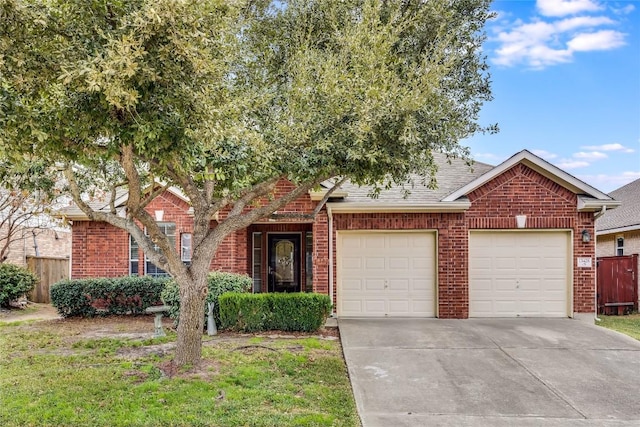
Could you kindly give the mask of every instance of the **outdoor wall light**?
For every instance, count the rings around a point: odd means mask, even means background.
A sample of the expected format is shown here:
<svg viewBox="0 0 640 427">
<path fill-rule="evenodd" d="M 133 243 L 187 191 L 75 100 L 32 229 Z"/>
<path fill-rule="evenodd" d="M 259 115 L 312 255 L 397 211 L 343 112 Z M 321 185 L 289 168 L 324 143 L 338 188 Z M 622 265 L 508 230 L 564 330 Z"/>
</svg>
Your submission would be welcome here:
<svg viewBox="0 0 640 427">
<path fill-rule="evenodd" d="M 591 236 L 588 230 L 584 229 L 581 233 L 582 237 L 582 241 L 585 243 L 586 243 L 590 242 L 591 238 Z"/>
</svg>

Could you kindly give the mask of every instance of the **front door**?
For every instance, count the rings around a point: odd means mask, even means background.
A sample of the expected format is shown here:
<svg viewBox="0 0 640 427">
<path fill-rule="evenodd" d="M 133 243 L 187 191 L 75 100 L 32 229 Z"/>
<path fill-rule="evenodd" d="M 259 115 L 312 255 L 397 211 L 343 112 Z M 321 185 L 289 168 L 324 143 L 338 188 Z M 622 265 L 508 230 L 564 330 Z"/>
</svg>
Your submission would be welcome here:
<svg viewBox="0 0 640 427">
<path fill-rule="evenodd" d="M 301 239 L 300 234 L 270 234 L 268 238 L 269 260 L 269 292 L 300 292 L 300 249 Z"/>
</svg>

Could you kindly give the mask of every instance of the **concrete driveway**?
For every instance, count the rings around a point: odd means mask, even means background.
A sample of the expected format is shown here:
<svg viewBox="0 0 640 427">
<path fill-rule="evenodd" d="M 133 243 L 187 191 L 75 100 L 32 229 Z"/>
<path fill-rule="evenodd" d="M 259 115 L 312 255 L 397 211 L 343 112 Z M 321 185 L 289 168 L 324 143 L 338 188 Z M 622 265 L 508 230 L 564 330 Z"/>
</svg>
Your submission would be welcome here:
<svg viewBox="0 0 640 427">
<path fill-rule="evenodd" d="M 430 319 L 383 319 L 377 320 L 339 319 L 339 325 L 344 352 L 360 416 L 365 427 L 390 426 L 640 426 L 640 343 L 626 336 L 576 320 L 566 319 L 481 319 L 458 320 Z"/>
</svg>

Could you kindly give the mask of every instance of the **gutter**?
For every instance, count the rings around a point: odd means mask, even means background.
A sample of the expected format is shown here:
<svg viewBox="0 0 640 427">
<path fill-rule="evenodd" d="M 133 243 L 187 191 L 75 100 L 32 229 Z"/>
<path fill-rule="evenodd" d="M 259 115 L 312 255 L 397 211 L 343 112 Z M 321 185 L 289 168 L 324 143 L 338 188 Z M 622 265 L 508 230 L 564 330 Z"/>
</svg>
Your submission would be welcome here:
<svg viewBox="0 0 640 427">
<path fill-rule="evenodd" d="M 333 305 L 334 297 L 334 291 L 333 258 L 333 218 L 332 207 L 327 203 L 328 225 L 329 263 L 329 292 L 333 308 L 332 311 L 331 317 L 336 317 L 337 312 L 334 303 Z"/>
<path fill-rule="evenodd" d="M 598 282 L 597 265 L 598 261 L 596 255 L 595 263 L 596 263 L 595 286 L 595 292 L 594 296 L 595 300 L 594 309 L 594 321 L 599 322 L 602 320 L 598 316 Z M 606 213 L 607 206 L 603 204 L 601 211 L 594 214 L 594 221 Z M 594 239 L 594 251 L 597 255 L 597 239 Z"/>
<path fill-rule="evenodd" d="M 471 206 L 471 202 L 466 201 L 444 202 L 436 202 L 428 204 L 377 203 L 365 202 L 332 202 L 326 204 L 328 212 L 343 213 L 383 213 L 387 212 L 400 213 L 457 213 L 467 211 Z"/>
</svg>

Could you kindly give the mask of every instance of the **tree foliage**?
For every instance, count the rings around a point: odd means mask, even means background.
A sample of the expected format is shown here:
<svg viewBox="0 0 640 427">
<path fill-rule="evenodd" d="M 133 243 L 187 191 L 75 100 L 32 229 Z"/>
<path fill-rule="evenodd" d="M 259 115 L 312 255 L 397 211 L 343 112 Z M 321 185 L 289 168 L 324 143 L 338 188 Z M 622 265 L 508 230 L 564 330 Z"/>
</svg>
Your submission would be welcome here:
<svg viewBox="0 0 640 427">
<path fill-rule="evenodd" d="M 434 181 L 433 150 L 464 157 L 469 153 L 458 141 L 477 132 L 488 131 L 476 122 L 481 105 L 491 98 L 487 68 L 480 50 L 490 0 L 295 0 L 291 1 L 243 0 L 0 0 L 0 154 L 12 160 L 33 152 L 65 169 L 69 192 L 90 219 L 106 221 L 131 233 L 151 260 L 176 278 L 182 292 L 181 320 L 201 318 L 209 263 L 223 237 L 264 217 L 334 176 L 379 188 L 392 183 L 404 184 L 412 172 Z M 183 266 L 178 252 L 144 209 L 160 191 L 147 191 L 155 181 L 178 187 L 188 196 L 194 209 L 194 252 L 191 266 Z M 127 191 L 126 215 L 92 210 L 84 195 L 93 189 L 114 199 L 118 191 Z M 190 346 L 200 325 L 180 321 L 178 349 Z M 296 186 L 290 193 L 274 197 L 275 184 L 284 177 Z M 224 210 L 228 213 L 216 228 L 208 227 L 213 213 Z M 191 354 L 200 350 L 193 344 Z"/>
<path fill-rule="evenodd" d="M 8 259 L 13 244 L 23 240 L 27 237 L 36 236 L 46 229 L 58 225 L 54 219 L 49 216 L 51 204 L 56 196 L 56 187 L 55 176 L 42 160 L 25 158 L 18 162 L 10 162 L 6 160 L 0 160 L 0 264 Z"/>
</svg>

